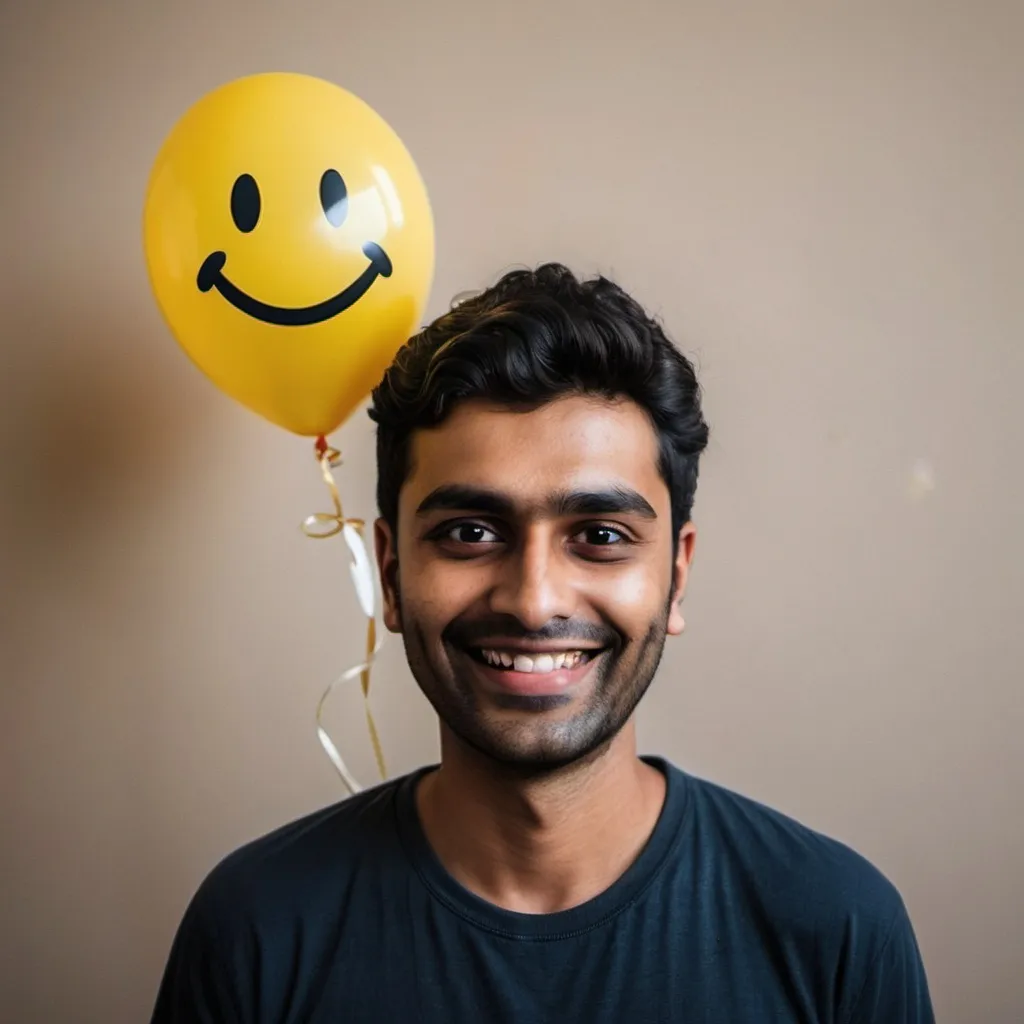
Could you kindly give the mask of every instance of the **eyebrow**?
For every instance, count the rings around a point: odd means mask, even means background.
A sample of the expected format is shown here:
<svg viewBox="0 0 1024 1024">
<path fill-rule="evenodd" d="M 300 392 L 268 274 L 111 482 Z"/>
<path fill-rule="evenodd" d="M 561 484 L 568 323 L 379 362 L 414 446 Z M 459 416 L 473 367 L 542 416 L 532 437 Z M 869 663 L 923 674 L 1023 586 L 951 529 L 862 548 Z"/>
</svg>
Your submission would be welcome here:
<svg viewBox="0 0 1024 1024">
<path fill-rule="evenodd" d="M 616 486 L 605 489 L 561 491 L 552 493 L 540 505 L 545 513 L 555 516 L 591 515 L 633 515 L 643 519 L 657 520 L 657 514 L 652 506 L 639 492 L 627 487 Z M 518 503 L 502 492 L 465 485 L 451 484 L 438 487 L 422 500 L 416 510 L 417 517 L 438 510 L 481 512 L 505 518 L 514 518 Z"/>
</svg>

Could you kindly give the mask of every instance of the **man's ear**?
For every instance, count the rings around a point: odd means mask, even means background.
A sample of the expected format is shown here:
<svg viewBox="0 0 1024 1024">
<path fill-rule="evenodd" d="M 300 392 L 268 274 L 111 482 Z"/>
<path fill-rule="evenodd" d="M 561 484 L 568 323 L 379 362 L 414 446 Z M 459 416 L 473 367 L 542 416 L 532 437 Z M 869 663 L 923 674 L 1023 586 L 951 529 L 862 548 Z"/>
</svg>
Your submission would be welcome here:
<svg viewBox="0 0 1024 1024">
<path fill-rule="evenodd" d="M 391 633 L 401 633 L 402 629 L 398 580 L 397 539 L 390 525 L 381 517 L 374 522 L 374 547 L 382 591 L 383 623 Z"/>
<path fill-rule="evenodd" d="M 671 635 L 678 635 L 683 632 L 685 625 L 680 606 L 685 595 L 687 580 L 694 553 L 696 538 L 696 526 L 691 522 L 687 522 L 680 530 L 677 546 L 677 552 L 673 567 L 672 595 L 666 632 Z"/>
</svg>

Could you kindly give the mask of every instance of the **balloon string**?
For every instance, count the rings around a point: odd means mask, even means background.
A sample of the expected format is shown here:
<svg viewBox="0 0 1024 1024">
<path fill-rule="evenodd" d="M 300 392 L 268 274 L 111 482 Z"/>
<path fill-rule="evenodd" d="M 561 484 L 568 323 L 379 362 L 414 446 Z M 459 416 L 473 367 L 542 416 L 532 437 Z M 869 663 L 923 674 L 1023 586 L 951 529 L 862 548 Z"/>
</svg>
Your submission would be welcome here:
<svg viewBox="0 0 1024 1024">
<path fill-rule="evenodd" d="M 349 546 L 352 576 L 362 608 L 367 617 L 365 656 L 363 661 L 346 669 L 326 689 L 319 700 L 316 711 L 317 734 L 323 748 L 351 794 L 359 792 L 362 788 L 352 774 L 323 724 L 323 708 L 337 687 L 358 677 L 360 681 L 368 730 L 381 780 L 388 778 L 382 746 L 369 701 L 371 668 L 382 643 L 382 637 L 378 637 L 375 614 L 377 587 L 366 551 L 363 535 L 364 520 L 344 517 L 340 493 L 332 472 L 341 462 L 340 452 L 330 446 L 322 436 L 316 442 L 315 451 L 323 479 L 331 498 L 333 511 L 312 514 L 303 521 L 302 528 L 307 537 L 324 540 L 342 533 Z"/>
</svg>

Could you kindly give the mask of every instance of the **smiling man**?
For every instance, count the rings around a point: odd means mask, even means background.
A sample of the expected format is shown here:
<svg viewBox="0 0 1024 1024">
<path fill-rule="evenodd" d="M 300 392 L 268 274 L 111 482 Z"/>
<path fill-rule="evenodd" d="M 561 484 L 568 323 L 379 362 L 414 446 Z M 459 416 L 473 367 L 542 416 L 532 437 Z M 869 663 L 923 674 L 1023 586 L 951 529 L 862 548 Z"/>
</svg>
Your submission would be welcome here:
<svg viewBox="0 0 1024 1024">
<path fill-rule="evenodd" d="M 153 1021 L 406 1022 L 457 1024 L 663 1022 L 923 1024 L 934 1019 L 914 933 L 898 891 L 853 851 L 768 808 L 637 752 L 633 712 L 653 680 L 667 637 L 683 633 L 681 607 L 695 545 L 692 507 L 706 431 L 694 369 L 636 303 L 606 278 L 580 282 L 561 265 L 513 273 L 436 321 L 406 345 L 375 392 L 371 414 L 378 425 L 378 560 L 384 586 L 386 625 L 402 636 L 413 676 L 440 718 L 441 761 L 280 829 L 231 855 L 210 874 L 193 900 L 176 936 Z"/>
</svg>

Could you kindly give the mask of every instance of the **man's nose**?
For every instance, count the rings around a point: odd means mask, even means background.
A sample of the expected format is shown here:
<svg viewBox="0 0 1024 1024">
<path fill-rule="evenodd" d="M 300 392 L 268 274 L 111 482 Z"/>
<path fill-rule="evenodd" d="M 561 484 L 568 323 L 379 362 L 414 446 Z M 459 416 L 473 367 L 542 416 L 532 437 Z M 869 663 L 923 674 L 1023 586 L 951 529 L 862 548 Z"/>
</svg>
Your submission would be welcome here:
<svg viewBox="0 0 1024 1024">
<path fill-rule="evenodd" d="M 491 594 L 491 607 L 496 613 L 514 616 L 526 630 L 538 631 L 553 619 L 572 617 L 576 609 L 576 595 L 567 556 L 559 551 L 548 530 L 538 530 L 524 537 L 517 549 L 508 556 L 501 566 L 501 576 Z"/>
</svg>

